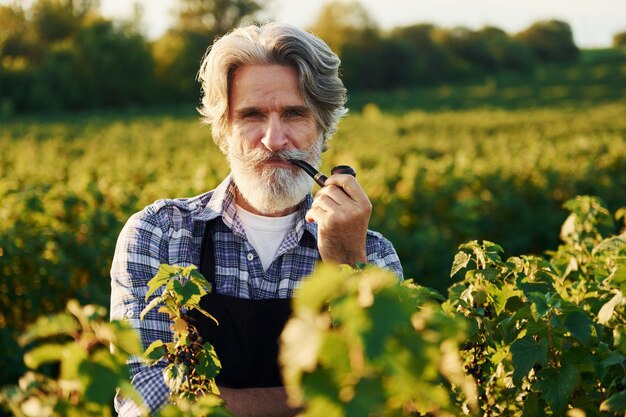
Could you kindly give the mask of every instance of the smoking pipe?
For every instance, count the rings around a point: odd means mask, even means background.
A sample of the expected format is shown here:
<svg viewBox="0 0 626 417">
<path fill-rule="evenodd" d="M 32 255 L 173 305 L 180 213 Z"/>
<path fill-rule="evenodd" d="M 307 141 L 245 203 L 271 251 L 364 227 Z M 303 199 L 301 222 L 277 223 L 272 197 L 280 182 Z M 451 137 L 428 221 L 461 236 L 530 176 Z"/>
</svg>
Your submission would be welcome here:
<svg viewBox="0 0 626 417">
<path fill-rule="evenodd" d="M 290 159 L 287 161 L 303 169 L 319 186 L 324 187 L 327 176 L 318 171 L 312 166 L 308 163 L 302 160 Z M 338 165 L 331 169 L 331 174 L 348 174 L 356 177 L 356 171 L 351 166 L 345 165 Z"/>
</svg>

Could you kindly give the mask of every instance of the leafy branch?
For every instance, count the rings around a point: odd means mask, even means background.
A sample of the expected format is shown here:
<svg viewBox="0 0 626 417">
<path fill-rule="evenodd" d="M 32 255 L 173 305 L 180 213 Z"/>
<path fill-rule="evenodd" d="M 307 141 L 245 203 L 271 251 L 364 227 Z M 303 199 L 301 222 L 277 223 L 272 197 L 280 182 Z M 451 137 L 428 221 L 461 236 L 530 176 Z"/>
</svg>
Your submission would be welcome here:
<svg viewBox="0 0 626 417">
<path fill-rule="evenodd" d="M 188 312 L 195 309 L 217 324 L 217 320 L 199 306 L 201 298 L 212 290 L 211 285 L 199 272 L 195 266 L 182 267 L 162 264 L 157 273 L 148 283 L 147 302 L 153 294 L 161 293 L 152 299 L 140 314 L 142 321 L 147 313 L 158 306 L 158 313 L 167 314 L 172 323 L 173 342 L 154 341 L 144 352 L 144 361 L 151 366 L 164 361 L 166 364 L 163 371 L 164 379 L 170 390 L 170 402 L 177 407 L 178 411 L 188 409 L 191 414 L 206 406 L 210 412 L 206 415 L 229 415 L 222 407 L 222 401 L 217 397 L 220 393 L 215 378 L 221 369 L 221 364 L 213 347 L 209 342 L 203 343 L 202 339 L 192 322 L 193 318 L 189 316 Z M 174 411 L 165 409 L 165 415 L 170 415 Z"/>
</svg>

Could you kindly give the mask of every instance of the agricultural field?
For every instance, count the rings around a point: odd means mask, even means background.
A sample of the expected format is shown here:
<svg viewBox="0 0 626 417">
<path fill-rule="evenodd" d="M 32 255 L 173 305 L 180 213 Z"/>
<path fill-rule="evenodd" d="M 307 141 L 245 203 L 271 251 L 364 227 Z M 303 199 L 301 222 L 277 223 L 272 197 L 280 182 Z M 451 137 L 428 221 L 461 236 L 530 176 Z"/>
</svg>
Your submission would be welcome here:
<svg viewBox="0 0 626 417">
<path fill-rule="evenodd" d="M 568 215 L 562 204 L 577 195 L 598 195 L 612 213 L 626 204 L 626 101 L 617 101 L 588 107 L 568 107 L 512 110 L 482 109 L 451 111 L 386 113 L 374 105 L 366 105 L 343 120 L 322 161 L 325 172 L 338 163 L 353 165 L 374 206 L 371 227 L 384 233 L 394 243 L 405 269 L 405 276 L 445 294 L 452 283 L 450 271 L 458 245 L 473 239 L 497 242 L 508 254 L 541 254 L 558 246 L 560 226 Z M 108 306 L 109 293 L 108 273 L 117 235 L 129 215 L 159 198 L 193 196 L 215 187 L 229 171 L 223 157 L 211 140 L 209 127 L 201 125 L 193 110 L 174 109 L 170 111 L 48 117 L 25 117 L 4 122 L 0 131 L 0 331 L 4 355 L 0 364 L 0 385 L 15 380 L 23 371 L 15 336 L 38 316 L 62 310 L 68 298 Z M 616 223 L 614 232 L 624 227 L 623 219 Z"/>
</svg>

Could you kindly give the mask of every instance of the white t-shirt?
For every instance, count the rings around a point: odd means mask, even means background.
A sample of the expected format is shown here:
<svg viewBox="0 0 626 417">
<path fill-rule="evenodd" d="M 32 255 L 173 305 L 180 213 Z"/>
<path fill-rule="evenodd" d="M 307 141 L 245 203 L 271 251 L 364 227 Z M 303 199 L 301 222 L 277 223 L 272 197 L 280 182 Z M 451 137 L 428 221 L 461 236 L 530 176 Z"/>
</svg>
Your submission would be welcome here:
<svg viewBox="0 0 626 417">
<path fill-rule="evenodd" d="M 260 258 L 263 267 L 266 272 L 273 260 L 287 233 L 295 227 L 297 212 L 281 217 L 268 217 L 254 214 L 236 205 L 237 214 L 244 228 L 248 240 L 256 251 Z"/>
</svg>

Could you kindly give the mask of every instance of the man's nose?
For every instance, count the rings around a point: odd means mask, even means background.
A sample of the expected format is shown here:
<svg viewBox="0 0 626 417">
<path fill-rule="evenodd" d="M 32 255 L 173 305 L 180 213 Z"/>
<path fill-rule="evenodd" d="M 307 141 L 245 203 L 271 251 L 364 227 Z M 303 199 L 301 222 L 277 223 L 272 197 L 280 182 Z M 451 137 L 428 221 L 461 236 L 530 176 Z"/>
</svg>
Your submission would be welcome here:
<svg viewBox="0 0 626 417">
<path fill-rule="evenodd" d="M 279 151 L 284 148 L 287 144 L 287 139 L 285 133 L 285 127 L 279 116 L 273 114 L 269 116 L 267 123 L 264 136 L 261 142 L 267 149 L 273 152 Z"/>
</svg>

